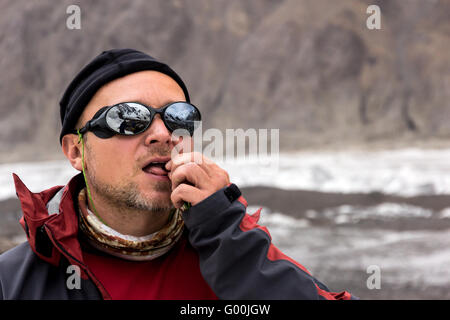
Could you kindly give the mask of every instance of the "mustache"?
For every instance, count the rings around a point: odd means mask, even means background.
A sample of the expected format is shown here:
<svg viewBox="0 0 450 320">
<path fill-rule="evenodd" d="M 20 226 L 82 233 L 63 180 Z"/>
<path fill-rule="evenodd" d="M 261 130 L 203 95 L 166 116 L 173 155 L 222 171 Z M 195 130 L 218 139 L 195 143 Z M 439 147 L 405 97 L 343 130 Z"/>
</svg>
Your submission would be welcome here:
<svg viewBox="0 0 450 320">
<path fill-rule="evenodd" d="M 173 147 L 168 147 L 158 146 L 154 146 L 156 147 L 148 148 L 147 150 L 148 152 L 138 158 L 138 162 L 140 162 L 151 157 L 171 157 L 171 154 Z"/>
</svg>

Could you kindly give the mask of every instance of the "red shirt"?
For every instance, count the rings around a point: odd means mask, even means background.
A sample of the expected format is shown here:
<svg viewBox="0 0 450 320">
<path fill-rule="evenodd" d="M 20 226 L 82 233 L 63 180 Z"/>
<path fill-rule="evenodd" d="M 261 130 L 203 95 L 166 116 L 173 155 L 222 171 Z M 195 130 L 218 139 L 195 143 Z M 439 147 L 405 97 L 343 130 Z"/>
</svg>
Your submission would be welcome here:
<svg viewBox="0 0 450 320">
<path fill-rule="evenodd" d="M 218 299 L 203 278 L 200 272 L 198 255 L 194 248 L 188 243 L 187 238 L 183 235 L 178 244 L 173 247 L 169 252 L 162 256 L 153 260 L 140 262 L 130 261 L 107 255 L 100 255 L 83 251 L 83 257 L 86 264 L 91 271 L 102 284 L 113 300 L 177 300 Z"/>
</svg>

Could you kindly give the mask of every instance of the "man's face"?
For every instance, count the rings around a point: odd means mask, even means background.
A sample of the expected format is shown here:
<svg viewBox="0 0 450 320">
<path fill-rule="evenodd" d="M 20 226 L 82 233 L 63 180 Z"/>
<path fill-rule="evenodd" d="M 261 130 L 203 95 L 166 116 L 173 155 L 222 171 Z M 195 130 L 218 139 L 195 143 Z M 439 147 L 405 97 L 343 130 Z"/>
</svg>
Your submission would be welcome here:
<svg viewBox="0 0 450 320">
<path fill-rule="evenodd" d="M 126 136 L 116 135 L 107 139 L 102 139 L 89 132 L 85 135 L 87 139 L 85 151 L 85 168 L 93 197 L 100 196 L 115 206 L 143 210 L 165 210 L 173 206 L 170 199 L 171 189 L 171 184 L 167 176 L 154 175 L 143 169 L 151 161 L 158 158 L 170 158 L 171 151 L 177 142 L 172 141 L 171 135 L 158 114 L 156 115 L 148 129 L 144 132 L 135 136 Z M 95 95 L 85 109 L 76 128 L 84 126 L 100 108 L 123 102 L 139 102 L 154 108 L 159 108 L 171 102 L 186 100 L 182 89 L 173 79 L 166 75 L 155 71 L 142 71 L 115 80 L 102 87 Z"/>
</svg>

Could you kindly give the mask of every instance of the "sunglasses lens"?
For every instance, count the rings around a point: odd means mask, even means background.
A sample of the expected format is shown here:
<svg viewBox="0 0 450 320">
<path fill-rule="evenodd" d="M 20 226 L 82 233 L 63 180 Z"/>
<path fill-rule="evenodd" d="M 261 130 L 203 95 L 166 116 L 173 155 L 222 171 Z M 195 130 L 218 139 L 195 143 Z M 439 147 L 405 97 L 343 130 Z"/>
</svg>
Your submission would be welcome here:
<svg viewBox="0 0 450 320">
<path fill-rule="evenodd" d="M 109 128 L 116 132 L 120 134 L 127 135 L 134 135 L 142 132 L 146 130 L 150 123 L 151 117 L 150 111 L 144 106 L 134 103 L 123 103 L 117 105 L 113 107 L 107 112 L 106 117 L 106 121 Z"/>
<path fill-rule="evenodd" d="M 191 104 L 182 102 L 176 102 L 169 106 L 165 111 L 164 116 L 166 125 L 173 131 L 177 129 L 183 129 L 188 130 L 191 135 L 198 125 L 199 124 L 195 122 L 201 121 L 201 116 L 199 110 Z"/>
</svg>

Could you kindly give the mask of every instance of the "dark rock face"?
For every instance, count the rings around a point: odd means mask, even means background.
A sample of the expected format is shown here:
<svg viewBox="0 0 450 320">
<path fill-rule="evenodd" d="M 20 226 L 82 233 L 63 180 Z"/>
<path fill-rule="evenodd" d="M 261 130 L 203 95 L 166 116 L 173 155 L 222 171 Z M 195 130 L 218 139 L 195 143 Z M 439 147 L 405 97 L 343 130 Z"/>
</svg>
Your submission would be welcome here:
<svg viewBox="0 0 450 320">
<path fill-rule="evenodd" d="M 342 145 L 357 145 L 380 141 L 397 141 L 404 144 L 432 139 L 448 139 L 450 132 L 448 123 L 450 91 L 449 51 L 450 1 L 362 1 L 303 0 L 213 1 L 204 0 L 186 1 L 78 1 L 81 11 L 81 30 L 69 30 L 66 26 L 66 8 L 73 2 L 44 0 L 38 2 L 6 0 L 0 5 L 1 84 L 0 89 L 0 135 L 1 161 L 32 160 L 54 158 L 59 154 L 58 134 L 60 127 L 58 102 L 66 86 L 81 67 L 102 51 L 115 47 L 130 47 L 142 50 L 170 64 L 183 77 L 190 90 L 193 102 L 201 108 L 204 116 L 204 128 L 280 128 L 280 150 Z M 366 29 L 367 6 L 374 3 L 381 7 L 381 30 Z"/>
</svg>

